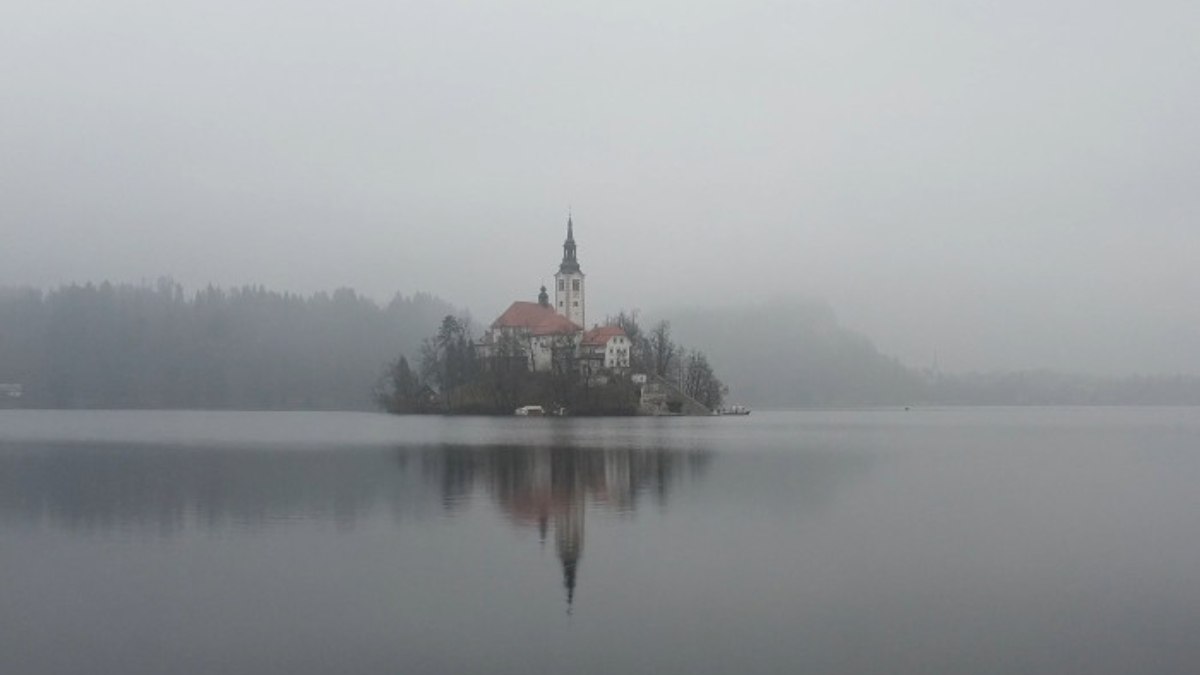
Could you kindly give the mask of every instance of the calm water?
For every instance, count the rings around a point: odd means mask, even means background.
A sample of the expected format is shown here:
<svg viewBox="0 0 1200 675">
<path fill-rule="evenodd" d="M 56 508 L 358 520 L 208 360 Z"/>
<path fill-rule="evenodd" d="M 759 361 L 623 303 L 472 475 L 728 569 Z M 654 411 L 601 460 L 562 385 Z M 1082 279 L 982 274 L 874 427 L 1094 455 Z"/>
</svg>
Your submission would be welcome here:
<svg viewBox="0 0 1200 675">
<path fill-rule="evenodd" d="M 312 413 L 0 412 L 0 673 L 606 673 L 1200 673 L 1200 409 L 969 409 L 945 410 L 757 413 L 747 418 L 598 420 L 394 418 L 380 415 Z"/>
</svg>

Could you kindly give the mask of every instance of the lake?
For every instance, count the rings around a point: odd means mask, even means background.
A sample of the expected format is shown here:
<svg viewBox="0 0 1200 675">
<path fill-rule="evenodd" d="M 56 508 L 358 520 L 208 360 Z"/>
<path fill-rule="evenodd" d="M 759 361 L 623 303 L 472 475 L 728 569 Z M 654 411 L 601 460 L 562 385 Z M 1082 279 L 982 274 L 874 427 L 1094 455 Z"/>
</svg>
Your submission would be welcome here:
<svg viewBox="0 0 1200 675">
<path fill-rule="evenodd" d="M 260 413 L 0 411 L 0 674 L 383 673 L 1191 673 L 1200 672 L 1200 408 L 990 408 L 765 412 L 737 418 L 527 419 L 404 417 L 347 413 Z"/>
</svg>

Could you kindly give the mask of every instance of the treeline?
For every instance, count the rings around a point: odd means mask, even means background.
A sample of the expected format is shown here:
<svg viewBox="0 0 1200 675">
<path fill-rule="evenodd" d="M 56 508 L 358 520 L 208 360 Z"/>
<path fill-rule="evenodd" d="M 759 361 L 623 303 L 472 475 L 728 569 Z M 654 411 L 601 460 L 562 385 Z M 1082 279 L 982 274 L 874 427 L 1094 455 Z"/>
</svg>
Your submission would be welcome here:
<svg viewBox="0 0 1200 675">
<path fill-rule="evenodd" d="M 74 284 L 46 292 L 29 289 L 0 289 L 0 382 L 22 385 L 21 407 L 93 408 L 316 409 L 373 409 L 372 389 L 383 367 L 399 353 L 417 355 L 422 338 L 447 314 L 456 312 L 451 305 L 429 294 L 395 297 L 384 307 L 348 288 L 305 296 L 248 286 L 230 289 L 209 287 L 189 294 L 177 283 L 165 278 L 153 284 Z"/>
<path fill-rule="evenodd" d="M 190 293 L 166 278 L 150 285 L 76 284 L 52 290 L 0 289 L 0 384 L 21 384 L 22 398 L 0 395 L 0 407 L 271 409 L 376 409 L 381 373 L 403 355 L 418 392 L 427 384 L 433 393 L 455 389 L 475 366 L 459 354 L 470 340 L 468 320 L 446 334 L 432 352 L 426 338 L 458 311 L 430 294 L 398 295 L 383 307 L 349 289 L 304 296 L 252 287 L 225 289 L 210 287 Z M 998 373 L 944 374 L 915 370 L 880 352 L 869 339 L 840 325 L 831 309 L 822 303 L 791 299 L 733 307 L 673 311 L 644 329 L 630 311 L 611 318 L 634 338 L 634 372 L 659 373 L 711 407 L 720 405 L 728 386 L 730 402 L 769 407 L 938 404 L 989 405 L 1200 405 L 1200 376 L 1097 377 L 1041 371 Z M 560 380 L 503 376 L 491 369 L 488 380 L 474 370 L 475 399 L 499 411 L 540 399 L 559 401 L 576 397 Z M 671 334 L 684 335 L 693 347 L 683 348 Z M 395 370 L 384 377 L 384 387 L 394 384 Z M 601 392 L 585 388 L 584 395 L 594 400 Z M 720 380 L 710 363 L 720 364 Z"/>
</svg>

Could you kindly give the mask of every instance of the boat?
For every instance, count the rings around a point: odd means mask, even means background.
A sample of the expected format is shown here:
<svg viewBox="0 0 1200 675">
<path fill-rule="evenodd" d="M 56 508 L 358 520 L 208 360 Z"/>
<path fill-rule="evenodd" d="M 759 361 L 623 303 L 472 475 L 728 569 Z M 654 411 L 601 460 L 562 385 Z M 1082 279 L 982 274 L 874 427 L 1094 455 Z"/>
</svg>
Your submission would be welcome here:
<svg viewBox="0 0 1200 675">
<path fill-rule="evenodd" d="M 546 413 L 544 407 L 537 405 L 528 405 L 517 408 L 514 413 L 516 416 L 544 416 Z"/>
<path fill-rule="evenodd" d="M 715 412 L 716 415 L 749 415 L 751 411 L 748 407 L 737 405 L 719 408 Z"/>
</svg>

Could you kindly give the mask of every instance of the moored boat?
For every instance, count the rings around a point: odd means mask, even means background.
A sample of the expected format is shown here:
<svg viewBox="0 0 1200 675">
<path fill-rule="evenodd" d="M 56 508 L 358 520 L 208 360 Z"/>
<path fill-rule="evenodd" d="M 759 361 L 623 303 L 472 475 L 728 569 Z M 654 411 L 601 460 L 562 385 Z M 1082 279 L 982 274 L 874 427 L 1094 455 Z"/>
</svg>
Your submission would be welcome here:
<svg viewBox="0 0 1200 675">
<path fill-rule="evenodd" d="M 732 406 L 728 406 L 720 408 L 714 412 L 719 415 L 749 415 L 751 411 L 748 407 L 737 405 Z"/>
</svg>

